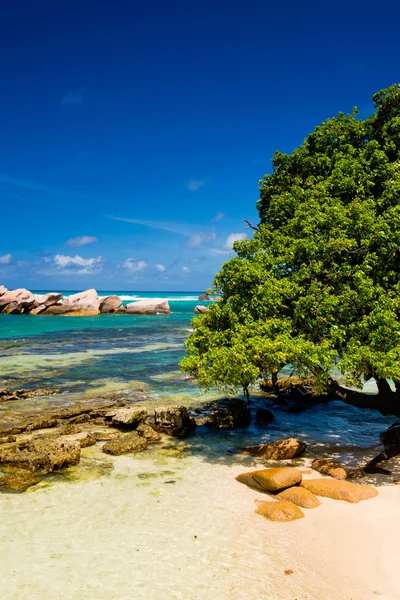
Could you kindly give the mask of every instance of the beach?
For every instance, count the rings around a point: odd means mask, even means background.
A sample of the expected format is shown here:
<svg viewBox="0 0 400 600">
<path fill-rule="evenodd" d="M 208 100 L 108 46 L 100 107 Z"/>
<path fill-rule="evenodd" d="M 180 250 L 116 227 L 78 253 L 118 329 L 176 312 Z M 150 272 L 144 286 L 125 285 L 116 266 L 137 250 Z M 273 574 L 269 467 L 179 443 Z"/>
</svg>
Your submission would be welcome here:
<svg viewBox="0 0 400 600">
<path fill-rule="evenodd" d="M 159 464 L 150 459 L 126 456 L 113 459 L 114 469 L 109 475 L 93 480 L 58 484 L 20 495 L 1 496 L 2 518 L 0 527 L 2 587 L 2 599 L 79 600 L 83 598 L 117 600 L 161 598 L 190 600 L 264 598 L 270 600 L 367 600 L 377 598 L 396 600 L 400 593 L 400 582 L 397 576 L 397 561 L 400 549 L 398 507 L 400 486 L 379 487 L 379 497 L 355 505 L 322 498 L 320 508 L 305 511 L 305 518 L 291 523 L 272 523 L 254 513 L 255 501 L 261 494 L 238 483 L 234 477 L 244 470 L 239 464 L 209 464 L 201 458 L 169 458 Z"/>
<path fill-rule="evenodd" d="M 319 508 L 304 510 L 305 518 L 289 523 L 273 523 L 255 513 L 256 502 L 266 496 L 237 482 L 235 477 L 245 471 L 273 466 L 295 466 L 307 472 L 313 457 L 327 456 L 353 468 L 365 463 L 380 451 L 379 434 L 395 421 L 392 417 L 334 402 L 293 409 L 291 403 L 278 403 L 254 390 L 252 407 L 264 405 L 276 415 L 271 424 L 234 430 L 213 431 L 199 426 L 193 436 L 181 441 L 164 435 L 161 444 L 132 455 L 108 456 L 101 452 L 101 443 L 82 449 L 80 465 L 47 476 L 23 494 L 0 494 L 2 517 L 0 527 L 2 595 L 3 600 L 36 599 L 179 599 L 358 600 L 378 598 L 396 600 L 400 595 L 400 582 L 395 573 L 400 549 L 399 486 L 393 484 L 399 474 L 395 459 L 389 462 L 392 476 L 376 475 L 359 481 L 377 486 L 379 497 L 355 504 L 323 498 Z M 145 404 L 148 409 L 179 404 L 195 408 L 222 395 L 215 389 L 204 395 L 193 382 L 179 372 L 178 363 L 184 352 L 183 343 L 189 331 L 197 294 L 170 296 L 171 315 L 148 317 L 105 315 L 78 318 L 0 315 L 1 385 L 13 388 L 56 388 L 60 391 L 41 399 L 32 398 L 0 404 L 2 428 L 47 411 L 87 403 L 117 400 Z M 291 436 L 299 437 L 309 445 L 303 458 L 275 463 L 236 453 L 238 448 Z M 320 476 L 314 472 L 303 478 Z"/>
</svg>

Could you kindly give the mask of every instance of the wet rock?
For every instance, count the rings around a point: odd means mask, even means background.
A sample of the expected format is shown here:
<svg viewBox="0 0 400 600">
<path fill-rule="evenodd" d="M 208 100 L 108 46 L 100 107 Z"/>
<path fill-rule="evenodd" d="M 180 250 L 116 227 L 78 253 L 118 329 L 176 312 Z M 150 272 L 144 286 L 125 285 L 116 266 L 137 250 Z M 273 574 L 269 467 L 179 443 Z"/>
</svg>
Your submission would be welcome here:
<svg viewBox="0 0 400 600">
<path fill-rule="evenodd" d="M 28 470 L 33 472 L 37 471 L 47 473 L 60 470 L 69 466 L 78 464 L 80 457 L 80 446 L 78 442 L 55 439 L 54 437 L 46 437 L 42 436 L 28 441 L 22 446 L 18 443 L 5 445 L 0 446 L 0 465 L 13 466 Z"/>
<path fill-rule="evenodd" d="M 339 480 L 343 480 L 347 478 L 347 473 L 345 469 L 339 464 L 329 459 L 315 459 L 312 463 L 311 467 L 316 471 L 320 472 L 322 474 L 328 475 L 334 478 Z"/>
<path fill-rule="evenodd" d="M 40 482 L 39 478 L 31 472 L 26 470 L 20 470 L 15 472 L 8 474 L 1 478 L 0 479 L 0 491 L 23 492 L 30 487 Z"/>
<path fill-rule="evenodd" d="M 119 455 L 123 454 L 136 452 L 145 450 L 148 446 L 147 441 L 135 431 L 120 435 L 117 439 L 106 442 L 103 447 L 102 450 L 104 453 L 112 455 Z"/>
<path fill-rule="evenodd" d="M 170 314 L 170 309 L 169 304 L 167 300 L 159 299 L 150 299 L 146 300 L 142 300 L 136 301 L 126 305 L 126 314 L 142 314 L 147 315 L 166 314 Z"/>
<path fill-rule="evenodd" d="M 161 441 L 162 437 L 159 433 L 152 428 L 148 423 L 142 422 L 141 422 L 135 431 L 149 443 L 153 443 Z"/>
<path fill-rule="evenodd" d="M 50 416 L 43 416 L 32 422 L 27 425 L 25 429 L 26 432 L 30 432 L 42 429 L 57 427 L 59 421 L 55 418 Z"/>
<path fill-rule="evenodd" d="M 67 424 L 60 428 L 58 433 L 61 435 L 69 435 L 78 434 L 82 432 L 82 427 L 76 424 Z"/>
<path fill-rule="evenodd" d="M 16 436 L 14 435 L 8 435 L 0 437 L 0 444 L 11 443 L 16 441 Z"/>
<path fill-rule="evenodd" d="M 26 389 L 11 390 L 7 388 L 0 388 L 0 402 L 24 399 L 31 397 L 41 397 L 59 393 L 59 389 L 49 389 L 47 388 L 30 390 Z"/>
<path fill-rule="evenodd" d="M 201 294 L 198 298 L 199 301 L 207 301 L 211 300 L 210 296 L 207 294 Z"/>
<path fill-rule="evenodd" d="M 295 438 L 288 438 L 256 446 L 243 448 L 243 451 L 253 456 L 254 456 L 270 460 L 283 460 L 295 458 L 303 455 L 306 450 L 307 446 L 303 441 Z"/>
<path fill-rule="evenodd" d="M 57 439 L 64 442 L 75 442 L 79 444 L 80 448 L 88 447 L 96 444 L 97 440 L 93 434 L 89 432 L 81 432 L 73 434 L 68 437 L 61 436 Z"/>
<path fill-rule="evenodd" d="M 143 421 L 147 418 L 148 414 L 147 409 L 142 406 L 136 406 L 134 407 L 124 408 L 120 408 L 107 412 L 105 416 L 106 423 L 116 426 L 135 428 Z"/>
<path fill-rule="evenodd" d="M 111 313 L 118 309 L 121 306 L 122 302 L 121 298 L 115 295 L 111 295 L 101 299 L 99 307 L 100 313 Z"/>
<path fill-rule="evenodd" d="M 207 312 L 208 312 L 209 308 L 205 306 L 200 305 L 196 305 L 195 309 L 194 310 L 194 314 L 203 314 Z"/>
<path fill-rule="evenodd" d="M 338 500 L 343 500 L 352 503 L 356 503 L 362 500 L 366 500 L 378 496 L 378 491 L 374 488 L 367 485 L 363 485 L 332 479 L 313 479 L 311 480 L 303 480 L 301 486 L 318 496 L 326 497 Z"/>
<path fill-rule="evenodd" d="M 259 407 L 256 411 L 256 424 L 259 425 L 263 424 L 267 424 L 273 421 L 274 419 L 274 415 L 272 412 L 265 408 Z"/>
<path fill-rule="evenodd" d="M 204 425 L 211 428 L 222 429 L 235 429 L 249 426 L 251 422 L 251 412 L 247 405 L 243 402 L 239 402 L 231 401 L 229 406 L 222 408 L 218 408 L 211 412 L 210 416 L 204 420 Z"/>
<path fill-rule="evenodd" d="M 296 520 L 304 517 L 304 514 L 298 506 L 293 503 L 286 500 L 281 500 L 277 501 L 268 501 L 259 503 L 255 512 L 272 521 L 285 522 Z"/>
<path fill-rule="evenodd" d="M 310 491 L 302 487 L 290 487 L 281 492 L 275 497 L 280 500 L 285 500 L 289 501 L 298 506 L 308 509 L 318 507 L 320 504 L 320 502 L 316 496 Z"/>
<path fill-rule="evenodd" d="M 301 472 L 297 469 L 292 467 L 285 467 L 281 468 L 275 468 L 259 470 L 241 474 L 236 477 L 236 480 L 249 486 L 258 489 L 269 492 L 278 492 L 292 486 L 300 484 L 302 480 Z"/>
<path fill-rule="evenodd" d="M 154 416 L 154 423 L 152 423 L 153 429 L 158 432 L 167 434 L 178 438 L 182 438 L 186 437 L 192 433 L 196 426 L 195 420 L 189 416 L 189 413 L 187 408 L 183 406 L 173 406 L 171 407 L 160 407 L 155 409 Z"/>
<path fill-rule="evenodd" d="M 100 432 L 96 431 L 98 432 L 93 432 L 93 437 L 95 438 L 96 442 L 99 441 L 106 441 L 113 440 L 117 439 L 120 435 L 119 433 L 115 432 Z"/>
</svg>

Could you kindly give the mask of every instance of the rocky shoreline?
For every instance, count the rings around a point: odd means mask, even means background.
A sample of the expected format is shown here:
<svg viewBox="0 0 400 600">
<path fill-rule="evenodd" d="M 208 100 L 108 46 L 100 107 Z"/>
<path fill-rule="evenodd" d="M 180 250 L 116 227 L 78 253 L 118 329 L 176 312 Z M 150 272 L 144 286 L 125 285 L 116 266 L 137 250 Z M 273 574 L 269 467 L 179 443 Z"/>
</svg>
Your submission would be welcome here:
<svg viewBox="0 0 400 600">
<path fill-rule="evenodd" d="M 171 310 L 168 301 L 164 299 L 143 299 L 124 305 L 120 297 L 115 295 L 100 297 L 95 289 L 90 289 L 64 298 L 63 294 L 55 292 L 43 295 L 35 294 L 24 288 L 10 290 L 0 285 L 0 314 L 56 315 L 63 316 L 91 316 L 110 313 L 119 314 L 149 315 L 170 314 Z"/>
</svg>

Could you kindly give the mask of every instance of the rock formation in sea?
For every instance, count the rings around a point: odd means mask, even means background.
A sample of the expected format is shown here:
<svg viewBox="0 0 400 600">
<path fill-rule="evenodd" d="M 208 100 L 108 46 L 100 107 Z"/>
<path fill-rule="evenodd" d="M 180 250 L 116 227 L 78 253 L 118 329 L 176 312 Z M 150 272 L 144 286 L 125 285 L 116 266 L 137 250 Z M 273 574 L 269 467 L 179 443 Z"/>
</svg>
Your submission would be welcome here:
<svg viewBox="0 0 400 600">
<path fill-rule="evenodd" d="M 34 294 L 25 288 L 10 290 L 0 285 L 0 313 L 9 314 L 52 315 L 77 316 L 93 316 L 102 313 L 117 313 L 150 315 L 167 314 L 171 313 L 168 301 L 163 299 L 154 299 L 140 300 L 122 307 L 122 301 L 120 297 L 113 295 L 100 298 L 95 289 L 89 289 L 65 298 L 61 293 L 51 293 L 43 295 Z"/>
</svg>

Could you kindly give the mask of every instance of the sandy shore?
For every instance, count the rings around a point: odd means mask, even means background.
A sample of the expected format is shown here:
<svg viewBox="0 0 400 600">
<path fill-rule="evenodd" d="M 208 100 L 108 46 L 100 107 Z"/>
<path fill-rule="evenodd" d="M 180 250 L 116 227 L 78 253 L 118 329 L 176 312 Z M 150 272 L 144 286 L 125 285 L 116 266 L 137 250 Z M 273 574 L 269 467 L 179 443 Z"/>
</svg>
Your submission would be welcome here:
<svg viewBox="0 0 400 600">
<path fill-rule="evenodd" d="M 254 513 L 255 501 L 261 494 L 235 481 L 235 476 L 248 468 L 228 460 L 209 462 L 200 456 L 154 460 L 144 456 L 140 458 L 124 457 L 113 458 L 114 470 L 107 476 L 86 481 L 45 485 L 22 495 L 0 495 L 1 600 L 80 600 L 85 599 L 114 600 L 171 599 L 194 600 L 367 600 L 371 599 L 396 600 L 400 597 L 400 578 L 397 567 L 400 554 L 400 486 L 381 487 L 379 497 L 354 505 L 324 498 L 319 508 L 307 511 L 304 519 L 287 524 L 272 523 Z M 84 451 L 89 458 L 93 450 L 87 447 Z"/>
</svg>

